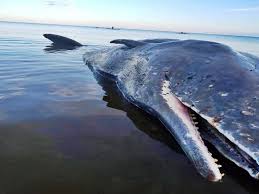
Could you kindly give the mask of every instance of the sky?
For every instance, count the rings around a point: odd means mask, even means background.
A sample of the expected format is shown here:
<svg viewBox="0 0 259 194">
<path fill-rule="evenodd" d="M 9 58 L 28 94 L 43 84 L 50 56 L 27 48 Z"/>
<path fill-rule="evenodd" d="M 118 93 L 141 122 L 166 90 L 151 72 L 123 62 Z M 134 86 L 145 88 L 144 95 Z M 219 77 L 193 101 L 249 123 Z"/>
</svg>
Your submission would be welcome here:
<svg viewBox="0 0 259 194">
<path fill-rule="evenodd" d="M 0 20 L 3 21 L 29 22 L 59 24 L 97 26 L 103 26 L 107 27 L 114 26 L 120 28 L 146 29 L 175 31 L 194 32 L 229 34 L 254 35 L 259 35 L 259 0 L 0 0 Z"/>
</svg>

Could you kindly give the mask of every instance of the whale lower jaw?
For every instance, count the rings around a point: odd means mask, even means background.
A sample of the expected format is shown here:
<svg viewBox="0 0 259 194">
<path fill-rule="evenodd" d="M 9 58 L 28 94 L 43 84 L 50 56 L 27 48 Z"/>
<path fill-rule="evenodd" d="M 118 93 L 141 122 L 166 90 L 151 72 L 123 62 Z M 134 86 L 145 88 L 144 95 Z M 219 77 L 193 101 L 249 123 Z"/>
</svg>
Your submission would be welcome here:
<svg viewBox="0 0 259 194">
<path fill-rule="evenodd" d="M 162 85 L 162 90 L 161 95 L 166 102 L 171 111 L 175 113 L 179 119 L 179 121 L 183 123 L 181 128 L 175 129 L 175 128 L 170 130 L 177 140 L 188 157 L 193 163 L 196 168 L 201 175 L 211 181 L 216 182 L 222 179 L 225 174 L 221 174 L 219 169 L 220 165 L 217 164 L 217 159 L 213 158 L 212 155 L 207 148 L 202 139 L 198 130 L 198 128 L 189 113 L 189 109 L 173 94 L 171 93 L 170 86 L 170 81 L 165 80 Z M 171 124 L 170 117 L 166 117 L 164 122 L 165 122 L 169 125 Z M 167 128 L 171 128 L 170 126 Z"/>
</svg>

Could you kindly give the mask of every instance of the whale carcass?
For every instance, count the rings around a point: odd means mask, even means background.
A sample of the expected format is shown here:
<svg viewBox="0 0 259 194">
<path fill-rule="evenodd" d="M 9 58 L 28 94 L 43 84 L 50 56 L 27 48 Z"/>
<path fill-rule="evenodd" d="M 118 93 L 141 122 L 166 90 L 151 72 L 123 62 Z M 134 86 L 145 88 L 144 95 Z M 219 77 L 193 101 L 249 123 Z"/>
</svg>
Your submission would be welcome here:
<svg viewBox="0 0 259 194">
<path fill-rule="evenodd" d="M 212 155 L 204 143 L 204 139 L 212 144 L 220 153 L 245 170 L 255 179 L 259 179 L 259 75 L 258 71 L 259 59 L 255 56 L 246 53 L 238 52 L 225 45 L 213 42 L 194 40 L 179 40 L 159 39 L 139 41 L 120 39 L 111 41 L 119 46 L 99 48 L 85 53 L 84 60 L 91 70 L 113 80 L 126 99 L 135 105 L 158 118 L 166 127 L 175 138 L 187 156 L 201 175 L 211 181 L 219 181 L 224 176 L 220 171 L 221 164 Z"/>
</svg>

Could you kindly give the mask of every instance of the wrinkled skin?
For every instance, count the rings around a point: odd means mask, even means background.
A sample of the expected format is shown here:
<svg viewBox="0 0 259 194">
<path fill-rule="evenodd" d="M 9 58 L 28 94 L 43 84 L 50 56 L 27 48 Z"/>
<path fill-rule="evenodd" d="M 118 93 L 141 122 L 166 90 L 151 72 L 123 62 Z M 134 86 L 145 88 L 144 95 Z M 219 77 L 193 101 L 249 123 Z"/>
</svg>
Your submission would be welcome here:
<svg viewBox="0 0 259 194">
<path fill-rule="evenodd" d="M 257 116 L 259 101 L 259 76 L 256 67 L 259 63 L 258 58 L 248 54 L 236 52 L 224 45 L 211 42 L 191 40 L 182 41 L 172 40 L 139 41 L 121 40 L 116 40 L 111 42 L 126 45 L 112 48 L 104 48 L 96 51 L 88 52 L 84 55 L 84 59 L 91 69 L 115 81 L 125 97 L 132 103 L 160 119 L 177 140 L 200 174 L 212 181 L 217 181 L 222 178 L 215 160 L 209 155 L 197 130 L 190 129 L 186 116 L 188 111 L 198 115 L 206 121 L 204 126 L 208 129 L 213 128 L 214 133 L 210 130 L 206 133 L 202 132 L 202 136 L 216 147 L 221 153 L 241 167 L 248 171 L 253 178 L 258 178 L 259 166 L 259 120 Z M 172 94 L 179 102 L 170 100 Z M 185 115 L 179 116 L 179 112 Z"/>
</svg>

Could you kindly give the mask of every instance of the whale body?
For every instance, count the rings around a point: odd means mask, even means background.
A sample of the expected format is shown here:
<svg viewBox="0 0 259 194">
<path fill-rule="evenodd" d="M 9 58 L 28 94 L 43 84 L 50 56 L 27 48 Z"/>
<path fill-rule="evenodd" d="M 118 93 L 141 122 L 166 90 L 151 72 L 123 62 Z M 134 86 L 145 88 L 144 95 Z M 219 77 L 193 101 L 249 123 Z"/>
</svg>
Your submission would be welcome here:
<svg viewBox="0 0 259 194">
<path fill-rule="evenodd" d="M 84 60 L 91 70 L 105 77 L 114 81 L 125 98 L 131 103 L 158 118 L 175 138 L 187 156 L 201 175 L 211 181 L 220 181 L 224 175 L 219 171 L 221 166 L 212 155 L 204 143 L 204 139 L 214 146 L 219 152 L 238 166 L 244 169 L 255 179 L 259 179 L 259 116 L 259 78 L 258 69 L 259 61 L 258 57 L 245 53 L 235 51 L 226 45 L 214 42 L 194 40 L 180 40 L 160 39 L 136 41 L 132 40 L 119 39 L 110 42 L 120 46 L 105 47 L 92 51 L 87 51 L 84 55 Z"/>
</svg>

